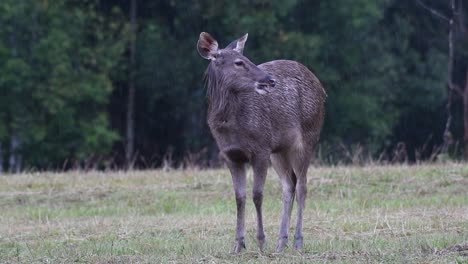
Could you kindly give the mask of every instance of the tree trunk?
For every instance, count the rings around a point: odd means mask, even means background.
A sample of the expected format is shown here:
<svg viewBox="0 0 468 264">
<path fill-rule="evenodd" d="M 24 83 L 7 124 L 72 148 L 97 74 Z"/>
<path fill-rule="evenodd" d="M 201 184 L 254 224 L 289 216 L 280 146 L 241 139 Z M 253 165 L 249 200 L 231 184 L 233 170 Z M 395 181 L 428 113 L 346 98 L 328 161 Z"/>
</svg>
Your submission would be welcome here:
<svg viewBox="0 0 468 264">
<path fill-rule="evenodd" d="M 10 147 L 9 152 L 8 169 L 13 173 L 18 173 L 21 169 L 21 157 L 19 153 L 19 149 L 21 142 L 21 140 L 17 133 L 18 129 L 11 124 L 14 124 L 15 116 L 14 109 L 12 114 L 12 112 L 9 113 L 10 117 L 8 122 L 10 126 Z M 9 34 L 9 43 L 11 46 L 11 55 L 14 59 L 18 57 L 18 53 L 17 49 L 18 45 L 16 35 L 16 27 L 17 17 L 13 17 L 12 28 L 11 34 Z"/>
<path fill-rule="evenodd" d="M 463 92 L 463 114 L 464 132 L 464 159 L 468 161 L 468 68 L 466 71 L 465 86 Z"/>
<path fill-rule="evenodd" d="M 454 0 L 452 0 L 451 4 L 452 10 L 452 18 L 450 18 L 449 23 L 448 46 L 449 53 L 448 56 L 448 66 L 447 70 L 448 84 L 448 92 L 446 109 L 447 113 L 447 119 L 445 128 L 443 136 L 443 143 L 442 147 L 441 152 L 445 154 L 448 152 L 450 145 L 452 141 L 451 127 L 452 117 L 451 112 L 452 96 L 456 88 L 453 80 L 454 51 L 453 35 L 454 33 L 454 21 L 455 11 Z"/>
<path fill-rule="evenodd" d="M 126 125 L 127 123 L 126 132 L 126 163 L 127 169 L 131 169 L 133 167 L 134 151 L 135 137 L 134 139 L 135 123 L 134 117 L 135 91 L 135 79 L 136 71 L 135 67 L 136 51 L 136 36 L 137 26 L 136 22 L 137 10 L 137 0 L 132 0 L 131 3 L 130 13 L 131 27 L 130 55 L 129 83 L 127 107 Z"/>
<path fill-rule="evenodd" d="M 4 172 L 3 171 L 3 154 L 2 143 L 0 140 L 0 173 Z"/>
<path fill-rule="evenodd" d="M 11 138 L 10 152 L 9 163 L 9 170 L 13 173 L 17 173 L 21 171 L 21 155 L 19 154 L 19 150 L 21 142 L 19 138 L 15 135 L 13 134 Z"/>
</svg>

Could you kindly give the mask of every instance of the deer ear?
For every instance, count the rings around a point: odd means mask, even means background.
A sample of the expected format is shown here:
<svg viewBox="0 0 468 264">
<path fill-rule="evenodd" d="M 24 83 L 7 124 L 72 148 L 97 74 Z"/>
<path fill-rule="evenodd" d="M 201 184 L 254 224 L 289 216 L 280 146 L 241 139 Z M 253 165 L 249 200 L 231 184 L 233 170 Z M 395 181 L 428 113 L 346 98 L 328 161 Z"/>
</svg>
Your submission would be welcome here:
<svg viewBox="0 0 468 264">
<path fill-rule="evenodd" d="M 202 32 L 199 37 L 199 39 L 197 45 L 197 49 L 200 56 L 206 59 L 210 60 L 214 59 L 214 55 L 218 50 L 218 42 L 209 34 L 205 32 Z"/>
<path fill-rule="evenodd" d="M 227 49 L 232 49 L 239 52 L 239 53 L 243 54 L 243 51 L 245 43 L 246 42 L 248 37 L 248 33 L 245 34 L 245 35 L 238 39 L 230 43 L 226 48 Z"/>
</svg>

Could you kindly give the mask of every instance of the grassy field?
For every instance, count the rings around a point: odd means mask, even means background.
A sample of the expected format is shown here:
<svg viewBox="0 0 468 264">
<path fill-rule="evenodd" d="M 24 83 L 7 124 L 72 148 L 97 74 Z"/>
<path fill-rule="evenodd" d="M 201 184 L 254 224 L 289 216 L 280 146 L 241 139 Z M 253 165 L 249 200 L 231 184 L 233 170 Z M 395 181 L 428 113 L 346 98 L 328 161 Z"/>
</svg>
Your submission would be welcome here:
<svg viewBox="0 0 468 264">
<path fill-rule="evenodd" d="M 235 205 L 230 176 L 227 170 L 178 170 L 168 171 L 40 173 L 0 176 L 0 263 L 230 263 L 234 262 L 251 263 L 369 262 L 374 263 L 468 263 L 468 165 L 456 164 L 438 165 L 345 167 L 322 167 L 309 169 L 309 192 L 304 222 L 304 250 L 299 253 L 289 248 L 281 254 L 274 253 L 281 213 L 281 189 L 276 174 L 270 169 L 266 187 L 264 201 L 264 215 L 268 244 L 266 252 L 261 253 L 256 248 L 254 206 L 250 199 L 247 205 L 247 250 L 239 255 L 232 255 L 235 223 Z M 253 177 L 249 172 L 249 187 Z"/>
</svg>

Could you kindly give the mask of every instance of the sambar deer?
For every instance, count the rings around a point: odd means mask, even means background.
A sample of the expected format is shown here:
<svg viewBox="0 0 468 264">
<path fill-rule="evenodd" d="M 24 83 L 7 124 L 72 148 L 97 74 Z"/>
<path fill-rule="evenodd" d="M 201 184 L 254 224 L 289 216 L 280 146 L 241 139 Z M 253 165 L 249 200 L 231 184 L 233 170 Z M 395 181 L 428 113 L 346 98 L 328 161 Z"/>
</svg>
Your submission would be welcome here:
<svg viewBox="0 0 468 264">
<path fill-rule="evenodd" d="M 281 252 L 288 243 L 288 232 L 294 199 L 296 196 L 298 206 L 294 248 L 300 250 L 303 246 L 303 235 L 302 230 L 304 209 L 307 191 L 307 171 L 312 158 L 314 149 L 318 142 L 324 118 L 326 93 L 318 78 L 302 64 L 289 60 L 276 60 L 256 65 L 242 54 L 248 34 L 234 41 L 223 49 L 219 49 L 218 43 L 209 33 L 201 32 L 196 48 L 200 56 L 211 61 L 205 73 L 208 102 L 208 124 L 232 176 L 237 207 L 237 222 L 234 252 L 239 253 L 245 246 L 246 163 L 251 163 L 253 171 L 253 199 L 257 215 L 257 230 L 256 235 L 259 248 L 263 251 L 265 244 L 265 235 L 263 226 L 262 205 L 264 185 L 270 160 L 281 181 L 283 197 L 283 211 L 276 251 Z"/>
</svg>

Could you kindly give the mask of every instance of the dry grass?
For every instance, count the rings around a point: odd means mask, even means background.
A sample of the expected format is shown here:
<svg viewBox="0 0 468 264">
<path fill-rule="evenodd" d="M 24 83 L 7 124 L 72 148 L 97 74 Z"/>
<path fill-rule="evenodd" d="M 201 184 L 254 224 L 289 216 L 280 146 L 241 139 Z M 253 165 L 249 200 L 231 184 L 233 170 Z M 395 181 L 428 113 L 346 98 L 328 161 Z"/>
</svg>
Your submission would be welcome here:
<svg viewBox="0 0 468 264">
<path fill-rule="evenodd" d="M 229 253 L 233 244 L 235 220 L 235 208 L 230 176 L 226 170 L 192 171 L 92 172 L 42 173 L 0 176 L 0 263 L 232 263 L 350 262 L 421 263 L 468 263 L 468 166 L 460 164 L 402 166 L 334 167 L 311 168 L 309 172 L 309 194 L 304 224 L 305 248 L 301 253 L 288 249 L 282 254 L 273 254 L 281 213 L 281 187 L 274 172 L 270 170 L 265 191 L 265 226 L 269 243 L 266 252 L 262 253 L 256 249 L 254 208 L 250 201 L 247 206 L 247 251 L 235 256 Z"/>
</svg>

